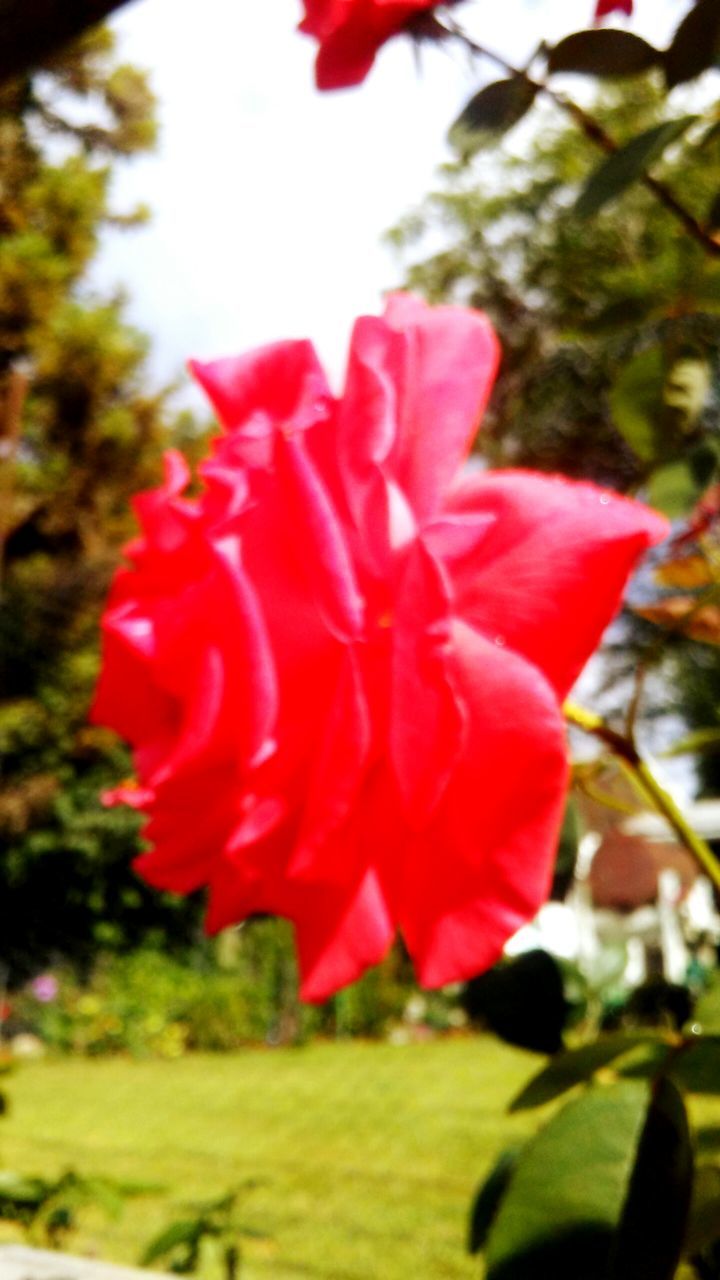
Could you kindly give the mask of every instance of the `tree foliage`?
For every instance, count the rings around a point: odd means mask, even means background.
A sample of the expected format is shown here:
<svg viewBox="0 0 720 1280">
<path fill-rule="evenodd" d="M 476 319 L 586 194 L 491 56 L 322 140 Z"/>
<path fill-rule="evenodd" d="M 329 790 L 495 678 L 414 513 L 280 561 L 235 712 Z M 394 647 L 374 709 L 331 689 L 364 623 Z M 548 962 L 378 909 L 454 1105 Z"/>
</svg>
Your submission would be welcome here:
<svg viewBox="0 0 720 1280">
<path fill-rule="evenodd" d="M 156 481 L 161 450 L 184 426 L 173 419 L 164 394 L 147 391 L 146 339 L 126 323 L 120 300 L 95 298 L 84 281 L 105 228 L 133 225 L 147 216 L 142 208 L 118 217 L 109 202 L 113 164 L 153 146 L 156 128 L 153 97 L 143 72 L 114 60 L 112 34 L 99 27 L 33 74 L 9 81 L 0 92 L 0 585 L 0 834 L 5 921 L 1 955 L 14 980 L 58 953 L 83 958 L 99 943 L 120 944 L 141 936 L 150 926 L 184 937 L 190 924 L 187 910 L 158 901 L 127 869 L 137 842 L 137 821 L 129 811 L 104 810 L 98 797 L 102 787 L 130 771 L 126 753 L 109 734 L 87 727 L 84 721 L 95 675 L 99 609 L 122 543 L 131 534 L 130 495 Z"/>
<path fill-rule="evenodd" d="M 440 172 L 441 186 L 388 234 L 404 265 L 404 283 L 434 300 L 462 301 L 487 309 L 499 331 L 505 357 L 483 444 L 493 463 L 525 465 L 591 477 L 624 489 L 638 484 L 648 470 L 623 433 L 610 397 L 614 384 L 629 360 L 647 348 L 660 347 L 663 369 L 669 371 L 683 353 L 711 359 L 716 376 L 720 326 L 720 265 L 679 229 L 667 210 L 639 185 L 588 223 L 572 211 L 580 188 L 597 163 L 596 153 L 569 119 L 547 104 L 536 107 L 535 130 L 519 145 L 446 165 Z M 664 97 L 652 80 L 641 78 L 600 94 L 593 114 L 620 140 L 663 122 Z M 713 194 L 720 151 L 718 136 L 698 150 L 693 139 L 680 143 L 663 164 L 669 180 L 680 184 L 688 202 L 704 208 Z M 702 426 L 717 415 L 708 404 Z"/>
</svg>

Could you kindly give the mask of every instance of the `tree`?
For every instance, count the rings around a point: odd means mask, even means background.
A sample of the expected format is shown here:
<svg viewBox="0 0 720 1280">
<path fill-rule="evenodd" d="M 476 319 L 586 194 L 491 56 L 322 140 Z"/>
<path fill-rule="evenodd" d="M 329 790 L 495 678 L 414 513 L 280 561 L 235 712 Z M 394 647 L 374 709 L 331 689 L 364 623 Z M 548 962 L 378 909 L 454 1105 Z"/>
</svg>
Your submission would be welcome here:
<svg viewBox="0 0 720 1280">
<path fill-rule="evenodd" d="M 495 464 L 520 464 L 594 478 L 624 488 L 635 486 L 647 472 L 645 461 L 628 446 L 627 432 L 610 394 L 621 369 L 642 349 L 660 344 L 669 368 L 685 349 L 711 359 L 716 369 L 720 323 L 720 265 L 691 240 L 646 189 L 636 185 L 591 222 L 576 217 L 572 207 L 584 179 L 597 163 L 597 154 L 572 123 L 552 106 L 536 106 L 536 131 L 520 149 L 478 154 L 443 167 L 441 187 L 388 234 L 406 265 L 403 282 L 434 300 L 460 300 L 487 309 L 498 329 L 505 357 L 483 444 Z M 643 78 L 601 95 L 592 113 L 621 141 L 664 118 L 664 98 L 653 82 Z M 664 169 L 670 184 L 678 183 L 689 206 L 706 207 L 716 193 L 720 140 L 716 134 L 702 149 L 682 143 Z M 716 414 L 705 412 L 704 426 L 715 424 Z"/>
<path fill-rule="evenodd" d="M 95 299 L 83 283 L 104 227 L 131 227 L 147 216 L 142 208 L 120 216 L 110 208 L 109 189 L 113 163 L 152 146 L 155 136 L 154 101 L 143 72 L 114 61 L 112 34 L 98 27 L 36 73 L 10 81 L 0 93 L 0 488 L 2 494 L 0 650 L 0 840 L 5 848 L 0 874 L 5 905 L 2 956 L 14 981 L 58 953 L 85 962 L 99 943 L 122 946 L 156 928 L 164 936 L 183 940 L 193 928 L 194 912 L 151 893 L 130 873 L 129 862 L 138 842 L 136 817 L 126 810 L 104 810 L 99 799 L 100 790 L 131 771 L 128 756 L 112 737 L 84 723 L 96 671 L 98 613 L 122 543 L 134 529 L 128 499 L 156 481 L 162 447 L 192 434 L 192 422 L 174 419 L 165 394 L 146 390 L 147 339 L 126 324 L 119 299 Z"/>
</svg>

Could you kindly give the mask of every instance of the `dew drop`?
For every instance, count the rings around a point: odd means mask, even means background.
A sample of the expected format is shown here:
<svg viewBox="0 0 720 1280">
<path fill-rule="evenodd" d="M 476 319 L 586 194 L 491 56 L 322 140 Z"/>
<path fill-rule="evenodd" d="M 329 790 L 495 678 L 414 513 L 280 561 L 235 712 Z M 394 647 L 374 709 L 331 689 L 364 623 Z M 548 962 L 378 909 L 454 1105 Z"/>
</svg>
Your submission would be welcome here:
<svg viewBox="0 0 720 1280">
<path fill-rule="evenodd" d="M 603 505 L 609 505 L 610 501 L 610 497 L 604 494 L 600 496 L 600 503 Z"/>
<path fill-rule="evenodd" d="M 506 643 L 505 638 L 501 635 L 497 635 L 494 639 L 495 645 L 499 647 L 504 647 Z"/>
</svg>

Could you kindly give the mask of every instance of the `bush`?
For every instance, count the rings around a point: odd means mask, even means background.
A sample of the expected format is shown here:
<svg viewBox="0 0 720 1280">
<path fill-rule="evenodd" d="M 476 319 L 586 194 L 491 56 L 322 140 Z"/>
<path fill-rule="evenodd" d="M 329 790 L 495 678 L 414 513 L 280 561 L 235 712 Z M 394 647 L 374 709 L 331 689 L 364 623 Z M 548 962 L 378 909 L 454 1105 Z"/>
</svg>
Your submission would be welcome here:
<svg viewBox="0 0 720 1280">
<path fill-rule="evenodd" d="M 236 1050 L 246 1045 L 300 1043 L 312 1036 L 384 1036 L 402 1027 L 431 1033 L 456 1026 L 456 1005 L 440 993 L 419 997 L 404 954 L 396 947 L 378 967 L 320 1007 L 302 1005 L 297 997 L 297 975 L 291 928 L 282 920 L 263 918 L 194 949 L 182 959 L 148 948 L 124 955 L 100 955 L 85 982 L 69 967 L 56 967 L 51 974 L 40 975 L 10 998 L 11 1011 L 5 1030 L 6 1038 L 29 1032 L 54 1051 L 92 1055 L 123 1053 L 174 1058 L 189 1050 L 220 1052 Z"/>
</svg>

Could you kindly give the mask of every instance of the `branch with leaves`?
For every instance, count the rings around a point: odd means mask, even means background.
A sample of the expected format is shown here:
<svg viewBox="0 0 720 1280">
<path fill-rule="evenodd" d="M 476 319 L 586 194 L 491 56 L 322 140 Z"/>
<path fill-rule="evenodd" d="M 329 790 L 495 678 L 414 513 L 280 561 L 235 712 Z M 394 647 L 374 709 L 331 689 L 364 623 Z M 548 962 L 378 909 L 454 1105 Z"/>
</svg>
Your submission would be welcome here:
<svg viewBox="0 0 720 1280">
<path fill-rule="evenodd" d="M 592 29 L 571 34 L 552 47 L 542 43 L 527 69 L 518 69 L 500 55 L 471 39 L 455 21 L 449 18 L 443 23 L 433 19 L 435 38 L 457 40 L 474 55 L 491 62 L 506 74 L 506 78 L 486 85 L 470 99 L 450 130 L 450 139 L 464 158 L 501 136 L 524 118 L 539 94 L 546 96 L 574 121 L 585 137 L 607 157 L 591 174 L 575 203 L 574 214 L 583 219 L 594 215 L 639 180 L 710 257 L 720 257 L 720 205 L 714 200 L 704 220 L 697 217 L 664 182 L 649 172 L 667 149 L 702 119 L 693 113 L 657 124 L 620 146 L 599 120 L 547 80 L 554 75 L 572 73 L 603 79 L 635 76 L 653 70 L 661 71 L 668 90 L 695 78 L 715 64 L 715 52 L 720 41 L 720 8 L 714 0 L 699 0 L 678 26 L 670 46 L 663 51 L 631 32 L 609 29 Z M 698 146 L 704 145 L 720 126 L 714 116 L 698 136 Z M 530 75 L 533 64 L 539 64 L 538 74 Z"/>
</svg>

